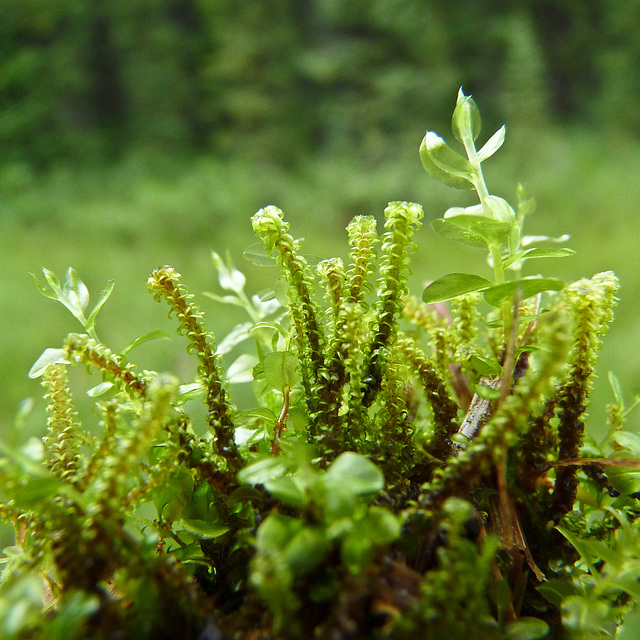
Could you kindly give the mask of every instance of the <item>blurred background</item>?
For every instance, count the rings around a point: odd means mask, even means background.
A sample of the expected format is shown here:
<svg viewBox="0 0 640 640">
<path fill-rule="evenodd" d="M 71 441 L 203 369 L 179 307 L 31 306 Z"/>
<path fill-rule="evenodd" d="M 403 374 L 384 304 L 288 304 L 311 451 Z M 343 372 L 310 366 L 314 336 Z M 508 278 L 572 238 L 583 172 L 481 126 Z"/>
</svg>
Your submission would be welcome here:
<svg viewBox="0 0 640 640">
<path fill-rule="evenodd" d="M 595 435 L 604 433 L 604 404 L 612 399 L 606 372 L 615 370 L 629 399 L 639 379 L 638 335 L 640 171 L 640 2 L 613 0 L 529 0 L 486 2 L 482 0 L 113 0 L 0 0 L 0 386 L 0 436 L 12 438 L 43 433 L 43 400 L 36 400 L 30 415 L 18 415 L 23 399 L 40 397 L 40 384 L 26 375 L 45 347 L 59 347 L 67 333 L 81 328 L 62 306 L 39 295 L 31 277 L 45 266 L 62 276 L 72 265 L 87 284 L 94 300 L 110 278 L 117 284 L 97 323 L 100 338 L 117 352 L 138 336 L 159 328 L 171 332 L 173 340 L 148 343 L 130 354 L 141 368 L 169 368 L 192 376 L 176 326 L 146 291 L 146 277 L 158 264 L 173 264 L 207 315 L 209 328 L 220 338 L 241 316 L 201 295 L 204 290 L 219 291 L 209 251 L 229 252 L 239 268 L 249 273 L 249 294 L 275 283 L 276 269 L 259 269 L 243 260 L 242 251 L 254 242 L 249 219 L 258 208 L 273 203 L 284 209 L 295 236 L 305 237 L 304 252 L 324 257 L 347 254 L 345 226 L 355 214 L 381 214 L 388 200 L 411 200 L 424 205 L 426 223 L 416 238 L 419 248 L 413 263 L 413 289 L 450 271 L 488 272 L 483 255 L 434 237 L 427 223 L 451 206 L 474 204 L 473 196 L 437 184 L 422 170 L 417 151 L 427 127 L 450 140 L 450 118 L 459 86 L 475 98 L 485 119 L 481 142 L 507 122 L 507 142 L 486 168 L 490 190 L 514 202 L 517 182 L 522 181 L 539 204 L 526 232 L 570 236 L 577 256 L 529 267 L 571 280 L 613 268 L 622 281 L 621 302 L 602 356 L 590 427 Z"/>
</svg>

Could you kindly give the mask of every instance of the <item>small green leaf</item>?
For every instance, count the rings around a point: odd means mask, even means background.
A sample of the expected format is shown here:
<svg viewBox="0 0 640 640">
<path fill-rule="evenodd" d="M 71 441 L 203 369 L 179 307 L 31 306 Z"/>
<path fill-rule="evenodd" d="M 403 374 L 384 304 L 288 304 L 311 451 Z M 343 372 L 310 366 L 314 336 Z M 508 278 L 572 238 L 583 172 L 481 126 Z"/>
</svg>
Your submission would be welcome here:
<svg viewBox="0 0 640 640">
<path fill-rule="evenodd" d="M 70 364 L 66 358 L 64 350 L 62 349 L 47 348 L 40 356 L 31 368 L 28 374 L 29 378 L 35 379 L 41 376 L 46 370 L 50 366 L 54 364 Z"/>
<path fill-rule="evenodd" d="M 420 157 L 425 170 L 438 180 L 449 186 L 460 189 L 473 189 L 477 174 L 475 169 L 468 160 L 449 147 L 442 138 L 433 132 L 428 132 L 420 145 Z"/>
<path fill-rule="evenodd" d="M 399 518 L 387 509 L 376 506 L 371 506 L 365 518 L 359 524 L 359 530 L 365 529 L 368 536 L 374 544 L 381 545 L 390 543 L 399 537 L 401 532 L 402 526 Z"/>
<path fill-rule="evenodd" d="M 283 550 L 291 539 L 300 531 L 303 525 L 302 521 L 292 517 L 275 513 L 271 513 L 264 520 L 258 529 L 256 536 L 256 548 L 258 552 L 263 553 L 277 552 Z"/>
<path fill-rule="evenodd" d="M 475 102 L 470 96 L 466 96 L 460 87 L 457 102 L 452 119 L 452 130 L 454 135 L 460 142 L 467 143 L 471 142 L 477 139 L 481 130 L 481 119 L 478 107 Z"/>
<path fill-rule="evenodd" d="M 23 486 L 18 487 L 12 495 L 12 500 L 17 508 L 23 510 L 28 510 L 39 509 L 39 504 L 50 502 L 61 493 L 62 487 L 62 481 L 54 476 L 49 476 L 30 478 L 28 483 Z"/>
<path fill-rule="evenodd" d="M 274 457 L 270 455 L 259 457 L 238 473 L 238 479 L 241 483 L 254 485 L 267 483 L 281 477 L 291 470 L 295 466 L 295 462 L 285 457 Z"/>
<path fill-rule="evenodd" d="M 496 389 L 491 386 L 482 384 L 478 384 L 474 386 L 474 390 L 477 395 L 482 398 L 490 401 L 497 400 L 500 396 L 500 389 Z"/>
<path fill-rule="evenodd" d="M 476 355 L 472 355 L 469 360 L 472 367 L 479 376 L 490 378 L 490 377 L 502 375 L 502 367 L 499 362 L 495 359 L 485 357 Z"/>
<path fill-rule="evenodd" d="M 537 640 L 546 636 L 549 632 L 549 628 L 548 624 L 539 618 L 529 617 L 522 617 L 506 625 L 506 640 Z"/>
<path fill-rule="evenodd" d="M 623 392 L 622 387 L 618 378 L 613 371 L 608 371 L 608 379 L 613 392 L 616 404 L 620 409 L 624 410 L 625 405 Z"/>
<path fill-rule="evenodd" d="M 368 511 L 364 517 L 355 521 L 354 525 L 343 538 L 341 545 L 341 561 L 351 573 L 359 573 L 372 558 L 373 547 L 390 543 L 400 535 L 401 527 L 399 519 L 389 510 L 379 507 L 370 507 Z"/>
<path fill-rule="evenodd" d="M 137 338 L 130 343 L 122 350 L 121 355 L 124 356 L 132 350 L 137 347 L 146 342 L 159 339 L 171 339 L 171 335 L 166 332 L 161 330 L 155 330 Z"/>
<path fill-rule="evenodd" d="M 80 280 L 76 272 L 73 268 L 69 267 L 66 273 L 65 279 L 65 283 L 63 286 L 63 291 L 67 299 L 72 306 L 80 312 L 84 312 L 89 302 L 89 294 L 88 289 L 82 280 Z"/>
<path fill-rule="evenodd" d="M 532 214 L 536 208 L 536 202 L 534 198 L 529 195 L 522 183 L 519 183 L 517 187 L 517 215 L 521 226 L 522 226 L 526 217 Z"/>
<path fill-rule="evenodd" d="M 571 596 L 562 602 L 561 609 L 563 626 L 569 633 L 569 637 L 596 639 L 597 638 L 612 638 L 611 633 L 606 629 L 615 625 L 616 608 L 612 607 L 610 603 L 599 599 L 580 596 Z"/>
<path fill-rule="evenodd" d="M 482 162 L 493 155 L 502 145 L 504 142 L 506 134 L 506 127 L 504 124 L 484 145 L 478 152 L 478 159 Z"/>
<path fill-rule="evenodd" d="M 552 604 L 559 608 L 563 601 L 570 596 L 576 595 L 582 592 L 581 588 L 577 585 L 566 580 L 555 578 L 550 578 L 545 582 L 536 587 L 537 591 Z"/>
<path fill-rule="evenodd" d="M 175 403 L 180 406 L 191 400 L 201 396 L 204 392 L 204 386 L 200 382 L 196 382 L 178 386 L 178 396 Z"/>
<path fill-rule="evenodd" d="M 115 280 L 109 280 L 106 287 L 101 293 L 98 301 L 91 312 L 88 318 L 85 326 L 87 329 L 94 326 L 97 317 L 100 311 L 114 290 L 115 284 Z"/>
<path fill-rule="evenodd" d="M 324 558 L 329 546 L 329 542 L 320 527 L 314 526 L 303 526 L 287 543 L 285 549 L 284 556 L 290 568 L 295 575 L 300 575 L 308 572 L 320 565 Z"/>
<path fill-rule="evenodd" d="M 244 323 L 241 323 L 235 326 L 218 344 L 216 352 L 219 355 L 224 355 L 228 353 L 236 346 L 246 340 L 250 337 L 250 332 L 253 326 L 251 322 Z"/>
<path fill-rule="evenodd" d="M 220 521 L 210 522 L 204 520 L 194 519 L 186 519 L 182 518 L 180 522 L 183 528 L 188 532 L 200 539 L 211 539 L 219 537 L 223 535 L 229 531 L 229 528 Z"/>
<path fill-rule="evenodd" d="M 264 246 L 262 242 L 253 244 L 246 248 L 243 253 L 243 257 L 249 262 L 257 266 L 275 266 L 276 264 L 275 260 L 269 253 Z"/>
<path fill-rule="evenodd" d="M 616 634 L 616 640 L 637 640 L 640 636 L 640 607 L 636 605 L 634 608 L 626 613 L 623 618 L 622 624 L 618 628 Z"/>
<path fill-rule="evenodd" d="M 640 457 L 640 433 L 624 430 L 618 430 L 612 435 L 612 439 L 623 449 L 630 452 L 635 457 Z"/>
<path fill-rule="evenodd" d="M 482 291 L 494 286 L 492 282 L 477 275 L 460 273 L 451 273 L 442 277 L 428 285 L 423 292 L 422 298 L 425 303 L 432 303 L 446 301 L 473 292 Z"/>
<path fill-rule="evenodd" d="M 353 495 L 363 495 L 377 492 L 384 488 L 384 476 L 381 470 L 370 460 L 364 456 L 353 452 L 345 452 L 338 456 L 329 467 L 326 474 L 326 480 L 328 484 L 345 485 Z"/>
<path fill-rule="evenodd" d="M 575 254 L 575 251 L 568 248 L 533 248 L 513 255 L 511 256 L 503 262 L 503 267 L 506 268 L 517 262 L 531 259 L 550 258 L 556 258 L 567 257 Z"/>
<path fill-rule="evenodd" d="M 295 507 L 301 507 L 307 502 L 305 492 L 305 488 L 299 477 L 289 476 L 284 476 L 279 478 L 265 482 L 264 485 L 268 492 L 275 498 L 285 504 Z"/>
<path fill-rule="evenodd" d="M 112 389 L 115 385 L 110 382 L 103 382 L 93 387 L 86 392 L 89 397 L 98 397 L 102 396 Z"/>
<path fill-rule="evenodd" d="M 618 491 L 621 495 L 626 496 L 640 492 L 640 470 L 614 466 L 607 466 L 603 468 L 609 481 L 616 491 Z"/>
<path fill-rule="evenodd" d="M 229 384 L 237 384 L 249 382 L 253 381 L 253 369 L 258 362 L 257 356 L 247 353 L 243 353 L 232 363 L 228 366 L 226 374 L 227 380 Z"/>
<path fill-rule="evenodd" d="M 243 291 L 246 279 L 243 273 L 234 268 L 229 257 L 226 264 L 219 254 L 214 251 L 211 251 L 212 260 L 218 273 L 218 280 L 220 285 L 223 289 L 233 291 L 238 293 Z"/>
<path fill-rule="evenodd" d="M 276 389 L 281 390 L 286 387 L 292 388 L 299 381 L 298 366 L 298 362 L 296 357 L 291 351 L 278 351 L 267 355 L 262 362 L 265 379 L 270 386 Z"/>
<path fill-rule="evenodd" d="M 456 241 L 462 244 L 476 248 L 486 249 L 487 245 L 485 240 L 481 237 L 476 235 L 444 218 L 439 218 L 431 221 L 431 227 L 437 236 L 443 238 Z"/>
<path fill-rule="evenodd" d="M 42 270 L 45 277 L 45 280 L 52 290 L 50 290 L 40 284 L 36 275 L 32 273 L 31 274 L 34 279 L 34 282 L 39 292 L 46 297 L 57 301 L 62 293 L 57 278 L 54 273 L 43 267 Z"/>
<path fill-rule="evenodd" d="M 475 236 L 482 238 L 487 246 L 498 246 L 502 245 L 512 231 L 512 224 L 483 215 L 461 214 L 445 217 L 447 221 L 460 227 L 466 230 Z"/>
<path fill-rule="evenodd" d="M 585 539 L 580 537 L 570 530 L 557 526 L 556 528 L 574 547 L 588 566 L 594 576 L 599 574 L 593 565 L 600 560 L 604 560 L 612 553 L 605 542 L 593 539 Z"/>
<path fill-rule="evenodd" d="M 560 280 L 555 278 L 546 278 L 536 276 L 514 281 L 506 282 L 486 289 L 483 294 L 486 302 L 495 307 L 499 307 L 504 303 L 513 300 L 516 290 L 519 290 L 520 300 L 523 300 L 548 290 L 559 291 L 564 287 L 564 283 Z"/>
<path fill-rule="evenodd" d="M 522 241 L 522 246 L 525 247 L 541 242 L 564 243 L 570 241 L 570 235 L 566 234 L 556 237 L 552 237 L 544 235 L 529 235 L 523 236 Z"/>
</svg>

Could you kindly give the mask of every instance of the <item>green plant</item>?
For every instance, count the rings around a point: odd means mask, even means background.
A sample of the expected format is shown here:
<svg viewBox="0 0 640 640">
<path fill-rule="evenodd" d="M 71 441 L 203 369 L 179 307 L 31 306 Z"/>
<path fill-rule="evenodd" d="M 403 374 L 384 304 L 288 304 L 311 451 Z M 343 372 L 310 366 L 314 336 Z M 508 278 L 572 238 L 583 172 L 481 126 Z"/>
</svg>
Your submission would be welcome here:
<svg viewBox="0 0 640 640">
<path fill-rule="evenodd" d="M 107 287 L 90 313 L 88 289 L 71 268 L 63 284 L 47 269 L 41 292 L 65 305 L 83 326 L 84 334 L 70 334 L 60 349 L 46 349 L 29 374 L 42 380 L 48 405 L 47 436 L 12 447 L 0 444 L 0 517 L 14 524 L 17 544 L 7 550 L 0 586 L 0 627 L 4 638 L 365 638 L 464 637 L 471 631 L 486 639 L 585 637 L 595 629 L 604 637 L 631 637 L 638 624 L 639 437 L 623 429 L 628 411 L 614 377 L 609 436 L 598 445 L 584 435 L 584 418 L 600 341 L 610 324 L 618 283 L 610 271 L 567 285 L 554 278 L 521 275 L 528 260 L 569 256 L 571 250 L 536 246 L 554 239 L 522 236 L 523 222 L 534 206 L 520 188 L 517 211 L 487 189 L 481 166 L 505 140 L 503 127 L 477 152 L 480 118 L 475 102 L 459 92 L 452 129 L 465 148 L 466 159 L 429 131 L 419 152 L 430 174 L 452 187 L 476 190 L 481 204 L 451 211 L 431 224 L 437 235 L 487 250 L 494 279 L 472 274 L 447 274 L 425 288 L 422 302 L 408 293 L 409 259 L 424 212 L 418 204 L 392 201 L 385 211 L 385 231 L 379 239 L 374 217 L 358 216 L 349 225 L 350 265 L 335 258 L 318 263 L 317 278 L 277 207 L 262 208 L 251 220 L 267 257 L 254 248 L 247 255 L 275 260 L 283 276 L 272 291 L 249 297 L 242 272 L 213 252 L 222 294 L 208 293 L 215 301 L 245 309 L 248 319 L 217 344 L 176 270 L 165 265 L 152 272 L 147 286 L 157 300 L 166 302 L 197 364 L 197 380 L 182 383 L 171 374 L 137 370 L 128 357 L 132 349 L 162 333 L 144 334 L 117 355 L 100 342 L 94 325 L 113 285 Z M 102 378 L 90 391 L 100 424 L 88 429 L 74 406 L 67 369 L 82 364 Z M 250 383 L 256 401 L 240 408 L 233 405 L 232 385 Z M 224 371 L 220 355 L 240 350 L 234 363 Z M 206 407 L 203 425 L 192 405 L 200 398 Z"/>
</svg>

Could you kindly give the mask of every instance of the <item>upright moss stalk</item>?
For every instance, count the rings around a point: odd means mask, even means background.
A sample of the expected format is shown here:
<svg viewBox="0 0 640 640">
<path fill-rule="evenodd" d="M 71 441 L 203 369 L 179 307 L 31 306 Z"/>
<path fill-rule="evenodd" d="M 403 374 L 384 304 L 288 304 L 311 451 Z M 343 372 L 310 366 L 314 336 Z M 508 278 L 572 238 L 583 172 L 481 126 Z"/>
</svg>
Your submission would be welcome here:
<svg viewBox="0 0 640 640">
<path fill-rule="evenodd" d="M 227 398 L 222 371 L 219 367 L 213 335 L 207 332 L 202 322 L 203 314 L 192 302 L 192 297 L 180 283 L 180 275 L 171 267 L 164 266 L 154 270 L 148 281 L 148 286 L 156 299 L 164 298 L 170 305 L 170 314 L 175 313 L 180 322 L 180 332 L 185 334 L 190 343 L 189 351 L 195 353 L 200 363 L 199 374 L 206 392 L 205 401 L 207 405 L 209 426 L 216 439 L 217 452 L 225 459 L 232 469 L 237 469 L 241 463 L 235 444 L 231 417 L 232 408 Z"/>
<path fill-rule="evenodd" d="M 381 385 L 383 368 L 382 364 L 383 350 L 395 341 L 397 335 L 399 319 L 404 306 L 402 298 L 407 292 L 408 262 L 410 253 L 415 247 L 412 238 L 415 230 L 420 228 L 423 211 L 419 205 L 405 202 L 392 202 L 385 210 L 385 226 L 386 232 L 382 240 L 382 250 L 383 258 L 380 267 L 380 280 L 375 307 L 375 328 L 364 366 L 364 402 L 366 407 L 371 404 Z"/>
<path fill-rule="evenodd" d="M 323 328 L 319 320 L 320 312 L 318 305 L 312 298 L 313 282 L 311 271 L 304 257 L 299 254 L 299 245 L 288 232 L 289 224 L 283 221 L 284 213 L 276 207 L 270 206 L 257 212 L 252 219 L 253 229 L 261 239 L 266 250 L 271 253 L 282 268 L 290 288 L 290 302 L 288 309 L 295 331 L 298 350 L 302 366 L 303 382 L 309 398 L 309 407 L 311 411 L 317 410 L 318 400 L 312 390 L 315 382 L 324 367 L 323 351 L 325 339 Z"/>
<path fill-rule="evenodd" d="M 574 459 L 579 458 L 584 435 L 584 414 L 587 408 L 588 399 L 601 342 L 601 336 L 605 334 L 613 317 L 613 307 L 616 301 L 615 295 L 619 287 L 619 282 L 613 272 L 603 272 L 590 279 L 583 279 L 565 288 L 565 299 L 571 314 L 574 330 L 574 340 L 571 352 L 568 375 L 559 392 L 557 410 L 558 420 L 559 460 Z M 560 467 L 557 471 L 553 500 L 557 519 L 571 510 L 575 500 L 578 483 L 576 467 Z"/>
</svg>

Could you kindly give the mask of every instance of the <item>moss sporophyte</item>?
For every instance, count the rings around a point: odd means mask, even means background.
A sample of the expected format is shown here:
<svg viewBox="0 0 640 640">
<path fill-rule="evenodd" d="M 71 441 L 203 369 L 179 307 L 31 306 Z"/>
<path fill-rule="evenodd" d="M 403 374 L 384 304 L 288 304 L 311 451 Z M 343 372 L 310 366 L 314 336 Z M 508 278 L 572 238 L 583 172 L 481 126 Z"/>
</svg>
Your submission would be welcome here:
<svg viewBox="0 0 640 640">
<path fill-rule="evenodd" d="M 16 545 L 6 550 L 0 588 L 0 635 L 4 638 L 360 639 L 465 638 L 505 639 L 631 637 L 640 624 L 639 436 L 624 429 L 629 410 L 614 375 L 609 435 L 599 444 L 585 433 L 585 419 L 598 351 L 612 317 L 619 282 L 611 271 L 571 283 L 543 275 L 523 275 L 530 261 L 571 256 L 571 249 L 554 246 L 554 238 L 523 235 L 523 224 L 535 205 L 520 186 L 515 207 L 489 191 L 481 166 L 504 144 L 504 126 L 477 149 L 482 120 L 475 102 L 460 90 L 453 115 L 453 132 L 465 151 L 461 155 L 436 134 L 428 131 L 420 147 L 421 163 L 434 178 L 454 188 L 476 191 L 478 201 L 430 221 L 435 236 L 485 250 L 491 275 L 450 273 L 433 280 L 417 298 L 408 289 L 409 262 L 424 215 L 418 203 L 390 202 L 380 237 L 374 216 L 356 216 L 348 226 L 349 258 L 321 260 L 314 273 L 280 208 L 268 205 L 253 216 L 252 223 L 267 258 L 278 265 L 282 277 L 272 293 L 252 296 L 245 291 L 246 277 L 227 259 L 211 254 L 223 294 L 208 293 L 216 302 L 242 308 L 249 318 L 217 341 L 176 270 L 166 265 L 153 271 L 147 285 L 154 297 L 168 305 L 198 369 L 194 380 L 137 368 L 129 356 L 140 343 L 165 335 L 156 331 L 137 338 L 116 354 L 99 339 L 95 322 L 114 285 L 109 285 L 89 312 L 89 291 L 72 268 L 62 284 L 48 269 L 40 292 L 66 305 L 83 328 L 43 354 L 29 374 L 42 380 L 48 415 L 43 439 L 0 448 L 0 516 L 16 528 Z M 89 392 L 96 409 L 91 416 L 76 410 L 67 370 L 80 364 L 100 380 Z M 236 407 L 232 391 L 237 384 L 250 384 L 254 400 Z M 222 354 L 238 354 L 231 367 L 223 366 Z"/>
</svg>

